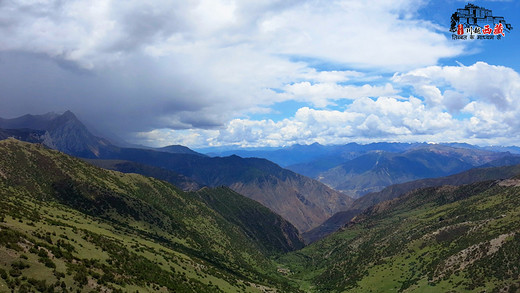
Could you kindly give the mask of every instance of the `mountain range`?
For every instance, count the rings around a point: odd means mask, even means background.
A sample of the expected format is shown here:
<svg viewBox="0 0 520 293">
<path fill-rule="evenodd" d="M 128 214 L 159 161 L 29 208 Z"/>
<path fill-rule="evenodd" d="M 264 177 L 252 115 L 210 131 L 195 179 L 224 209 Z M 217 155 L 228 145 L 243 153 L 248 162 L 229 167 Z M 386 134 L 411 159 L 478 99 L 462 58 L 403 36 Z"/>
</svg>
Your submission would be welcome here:
<svg viewBox="0 0 520 293">
<path fill-rule="evenodd" d="M 297 144 L 282 148 L 274 148 L 257 150 L 245 149 L 233 149 L 221 151 L 212 148 L 200 149 L 205 153 L 211 156 L 224 156 L 237 155 L 246 158 L 254 157 L 267 159 L 275 163 L 307 176 L 313 177 L 318 174 L 312 174 L 318 170 L 324 171 L 337 165 L 338 162 L 345 162 L 372 151 L 402 152 L 414 147 L 424 145 L 420 143 L 389 143 L 381 142 L 363 145 L 356 143 L 350 143 L 343 145 L 322 145 L 318 143 L 314 143 L 309 145 L 303 145 Z M 302 172 L 307 164 L 309 168 L 308 172 Z M 312 166 L 316 164 L 321 161 L 321 166 Z"/>
<path fill-rule="evenodd" d="M 391 185 L 424 178 L 432 178 L 450 175 L 474 168 L 507 157 L 511 157 L 511 153 L 502 153 L 472 149 L 464 149 L 441 145 L 426 145 L 413 148 L 401 153 L 393 153 L 384 151 L 370 152 L 319 174 L 317 179 L 331 187 L 352 197 L 357 198 L 371 192 L 377 192 Z"/>
<path fill-rule="evenodd" d="M 520 147 L 514 146 L 478 146 L 465 143 L 443 143 L 439 144 L 417 143 L 385 142 L 378 142 L 365 144 L 349 143 L 342 145 L 322 145 L 316 142 L 309 145 L 303 145 L 297 144 L 285 147 L 255 148 L 236 148 L 228 147 L 224 148 L 214 147 L 197 149 L 202 153 L 212 156 L 224 156 L 237 155 L 246 158 L 250 158 L 254 157 L 267 159 L 281 166 L 310 177 L 315 177 L 320 173 L 347 161 L 368 153 L 375 152 L 401 153 L 414 148 L 439 145 L 460 149 L 482 150 L 485 151 L 509 153 L 513 154 L 520 155 Z"/>
<path fill-rule="evenodd" d="M 130 161 L 166 169 L 185 176 L 202 185 L 212 187 L 227 186 L 239 193 L 259 202 L 287 219 L 301 231 L 306 231 L 320 224 L 336 212 L 347 209 L 352 202 L 351 198 L 332 189 L 319 182 L 280 167 L 275 164 L 264 159 L 249 158 L 245 159 L 236 156 L 211 158 L 197 155 L 176 154 L 139 149 L 120 148 L 104 158 Z"/>
<path fill-rule="evenodd" d="M 178 145 L 161 149 L 120 147 L 93 135 L 71 112 L 0 120 L 0 256 L 0 291 L 43 292 L 169 292 L 515 292 L 520 289 L 518 282 L 520 255 L 520 164 L 519 156 L 463 144 L 440 145 L 418 144 L 397 144 L 349 145 L 355 150 L 324 172 L 337 168 L 333 174 L 337 179 L 354 178 L 363 189 L 361 173 L 372 179 L 379 175 L 381 191 L 368 193 L 354 201 L 319 182 L 293 172 L 263 158 L 211 157 Z M 436 176 L 459 172 L 445 177 L 416 180 L 384 187 L 384 178 L 396 180 Z M 294 146 L 301 152 L 308 146 Z M 300 232 L 309 244 L 305 247 Z M 318 150 L 325 146 L 312 145 Z"/>
<path fill-rule="evenodd" d="M 97 165 L 125 172 L 134 172 L 150 176 L 155 176 L 189 190 L 205 186 L 212 187 L 227 186 L 235 191 L 259 202 L 285 218 L 303 232 L 316 227 L 335 213 L 347 209 L 352 202 L 351 198 L 328 187 L 317 181 L 282 168 L 266 159 L 242 158 L 235 156 L 211 158 L 182 146 L 171 146 L 159 149 L 127 148 L 115 146 L 106 139 L 94 136 L 77 118 L 72 112 L 68 111 L 63 114 L 27 115 L 17 118 L 0 120 L 0 127 L 7 129 L 18 128 L 41 135 L 40 142 L 52 148 L 77 157 L 100 160 L 111 160 L 107 162 L 93 161 Z"/>
<path fill-rule="evenodd" d="M 494 152 L 467 144 L 377 143 L 361 145 L 355 143 L 339 146 L 324 146 L 316 143 L 308 146 L 298 145 L 276 150 L 243 151 L 242 155 L 262 155 L 283 163 L 294 170 L 309 169 L 304 174 L 315 175 L 315 180 L 287 170 L 265 159 L 255 158 L 242 158 L 235 155 L 224 157 L 211 157 L 179 145 L 156 148 L 126 148 L 113 145 L 109 140 L 94 136 L 71 111 L 62 114 L 28 115 L 12 119 L 0 119 L 0 137 L 16 136 L 23 140 L 42 143 L 50 147 L 78 157 L 90 159 L 92 163 L 102 167 L 127 173 L 137 173 L 165 180 L 187 191 L 197 190 L 205 186 L 212 187 L 227 186 L 237 192 L 257 201 L 287 219 L 300 230 L 308 242 L 317 239 L 314 235 L 323 235 L 321 225 L 328 227 L 338 227 L 325 222 L 335 214 L 343 211 L 350 215 L 354 211 L 362 210 L 353 205 L 353 198 L 362 198 L 367 194 L 380 191 L 392 185 L 424 178 L 432 178 L 450 175 L 481 166 L 500 166 L 520 163 L 520 157 L 507 152 Z M 329 220 L 335 222 L 339 215 Z"/>
<path fill-rule="evenodd" d="M 439 144 L 415 143 L 374 143 L 363 145 L 352 143 L 341 145 L 325 146 L 315 143 L 311 145 L 296 145 L 274 150 L 228 150 L 220 154 L 236 154 L 246 157 L 259 157 L 271 160 L 295 172 L 315 179 L 334 189 L 354 198 L 358 198 L 370 192 L 377 192 L 390 185 L 425 178 L 432 178 L 450 175 L 484 165 L 499 166 L 511 164 L 507 161 L 518 160 L 519 149 L 515 147 L 480 147 L 461 143 Z M 207 153 L 213 155 L 220 153 Z"/>
</svg>

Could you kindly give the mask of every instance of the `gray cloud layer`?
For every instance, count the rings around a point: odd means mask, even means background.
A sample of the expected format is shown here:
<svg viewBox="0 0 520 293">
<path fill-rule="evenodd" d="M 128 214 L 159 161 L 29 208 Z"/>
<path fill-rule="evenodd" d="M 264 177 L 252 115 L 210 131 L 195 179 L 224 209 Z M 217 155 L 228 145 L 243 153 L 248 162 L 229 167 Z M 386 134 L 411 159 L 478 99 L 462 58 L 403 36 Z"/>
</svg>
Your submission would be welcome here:
<svg viewBox="0 0 520 293">
<path fill-rule="evenodd" d="M 393 73 L 436 64 L 439 59 L 458 55 L 464 50 L 463 45 L 446 40 L 443 29 L 432 23 L 417 18 L 417 10 L 427 2 L 418 0 L 338 1 L 289 1 L 273 0 L 251 1 L 216 0 L 184 1 L 125 1 L 47 0 L 34 3 L 22 1 L 0 1 L 0 116 L 11 117 L 27 113 L 72 110 L 97 128 L 126 135 L 137 132 L 148 133 L 154 129 L 199 130 L 198 139 L 214 140 L 223 139 L 233 141 L 233 133 L 226 133 L 234 121 L 246 121 L 249 115 L 269 112 L 273 104 L 286 101 L 304 102 L 318 110 L 342 100 L 354 101 L 368 97 L 393 96 L 399 91 L 389 81 L 374 85 L 366 84 L 370 78 L 355 70 L 374 70 Z M 300 59 L 320 60 L 354 70 L 318 72 Z M 365 123 L 367 130 L 353 133 L 376 135 L 381 131 L 369 125 L 377 125 L 376 114 Z M 223 130 L 221 135 L 205 135 L 218 129 Z M 449 106 L 458 109 L 466 105 L 462 102 Z M 368 22 L 370 26 L 359 26 Z"/>
</svg>

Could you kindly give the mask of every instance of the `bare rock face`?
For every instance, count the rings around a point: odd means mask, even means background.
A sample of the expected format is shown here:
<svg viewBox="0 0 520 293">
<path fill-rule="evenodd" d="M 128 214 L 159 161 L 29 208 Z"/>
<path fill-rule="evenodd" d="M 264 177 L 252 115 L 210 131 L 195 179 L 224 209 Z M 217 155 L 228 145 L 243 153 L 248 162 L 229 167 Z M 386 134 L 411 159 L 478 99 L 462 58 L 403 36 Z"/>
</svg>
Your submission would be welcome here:
<svg viewBox="0 0 520 293">
<path fill-rule="evenodd" d="M 234 190 L 255 200 L 279 214 L 296 226 L 302 232 L 307 231 L 321 224 L 335 213 L 349 208 L 353 200 L 347 196 L 329 188 L 320 182 L 311 179 L 291 172 L 286 178 L 280 178 L 273 176 L 269 176 L 260 182 L 260 180 L 256 180 L 251 182 L 237 182 L 229 186 Z"/>
<path fill-rule="evenodd" d="M 9 119 L 0 119 L 0 128 L 21 130 L 23 129 L 35 133 L 42 132 L 38 141 L 29 140 L 28 137 L 20 137 L 21 140 L 31 142 L 40 142 L 53 149 L 59 150 L 65 153 L 79 157 L 92 158 L 98 158 L 105 149 L 109 149 L 112 145 L 108 140 L 97 137 L 90 133 L 86 126 L 70 111 L 66 111 L 65 113 L 61 114 L 50 113 L 42 115 L 25 115 L 17 118 Z"/>
</svg>

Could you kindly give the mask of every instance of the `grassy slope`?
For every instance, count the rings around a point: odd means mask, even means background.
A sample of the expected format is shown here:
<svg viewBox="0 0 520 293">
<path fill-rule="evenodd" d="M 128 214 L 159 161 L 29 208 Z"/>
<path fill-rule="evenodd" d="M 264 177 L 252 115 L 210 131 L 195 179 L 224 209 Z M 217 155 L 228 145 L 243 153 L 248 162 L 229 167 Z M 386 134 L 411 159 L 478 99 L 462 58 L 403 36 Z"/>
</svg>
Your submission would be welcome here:
<svg viewBox="0 0 520 293">
<path fill-rule="evenodd" d="M 483 292 L 516 292 L 520 286 L 518 279 L 520 272 L 520 193 L 519 180 L 514 181 L 488 181 L 457 187 L 443 187 L 422 189 L 395 200 L 377 205 L 358 217 L 356 223 L 299 251 L 285 255 L 280 260 L 290 271 L 290 278 L 300 281 L 302 287 L 313 291 L 328 292 Z"/>
<path fill-rule="evenodd" d="M 221 186 L 217 188 L 205 188 L 196 192 L 189 193 L 189 195 L 198 198 L 228 221 L 239 226 L 246 235 L 255 242 L 264 254 L 269 255 L 278 255 L 282 253 L 302 248 L 304 245 L 296 228 L 280 216 L 271 211 L 257 202 L 237 193 L 226 187 Z M 99 160 L 84 160 L 95 165 L 106 169 L 115 170 L 125 173 L 136 173 L 166 181 L 173 184 L 177 187 L 179 182 L 184 187 L 183 183 L 187 183 L 191 187 L 196 187 L 201 188 L 195 183 L 191 182 L 185 177 L 168 170 L 127 161 Z"/>
<path fill-rule="evenodd" d="M 170 170 L 183 175 L 206 186 L 212 187 L 227 186 L 237 192 L 261 203 L 289 221 L 301 231 L 306 231 L 320 224 L 336 212 L 347 209 L 352 202 L 351 198 L 332 189 L 317 181 L 292 172 L 264 159 L 252 158 L 244 159 L 237 156 L 209 158 L 195 155 L 175 154 L 140 149 L 122 148 L 116 151 L 105 154 L 101 157 L 106 159 L 119 160 L 127 160 Z"/>
<path fill-rule="evenodd" d="M 244 233 L 254 241 L 266 255 L 279 255 L 283 253 L 303 248 L 304 244 L 296 228 L 280 216 L 272 212 L 267 208 L 255 201 L 241 195 L 226 187 L 220 187 L 213 189 L 205 188 L 191 194 L 199 198 L 230 222 L 235 224 L 243 229 Z"/>
<path fill-rule="evenodd" d="M 78 289 L 82 292 L 109 290 L 115 291 L 164 292 L 252 292 L 275 290 L 294 292 L 291 281 L 299 282 L 302 290 L 328 292 L 340 291 L 357 292 L 481 292 L 515 291 L 519 288 L 520 262 L 520 180 L 488 181 L 457 187 L 443 187 L 422 189 L 367 210 L 357 218 L 354 224 L 304 249 L 281 256 L 278 260 L 290 282 L 283 279 L 266 255 L 270 249 L 253 242 L 260 234 L 248 234 L 248 229 L 255 229 L 251 222 L 244 223 L 245 216 L 225 205 L 222 199 L 227 197 L 239 201 L 228 189 L 216 189 L 216 194 L 209 193 L 187 194 L 164 182 L 136 175 L 101 170 L 78 160 L 39 146 L 8 140 L 0 143 L 0 264 L 0 293 L 11 288 L 22 292 L 47 291 L 67 292 Z"/>
<path fill-rule="evenodd" d="M 125 174 L 99 169 L 71 157 L 38 146 L 11 140 L 0 141 L 0 214 L 3 220 L 0 224 L 0 291 L 8 287 L 29 291 L 51 287 L 63 291 L 80 288 L 83 292 L 106 289 L 130 291 L 136 289 L 140 291 L 174 290 L 179 292 L 254 291 L 270 287 L 291 288 L 278 274 L 274 266 L 242 230 L 239 226 L 231 223 L 195 197 L 188 195 L 164 182 L 134 174 Z"/>
<path fill-rule="evenodd" d="M 330 218 L 319 226 L 301 235 L 307 243 L 311 243 L 323 238 L 339 229 L 349 222 L 352 218 L 366 209 L 381 202 L 393 199 L 413 190 L 421 188 L 436 187 L 446 185 L 452 185 L 457 186 L 474 183 L 479 181 L 494 180 L 509 178 L 520 174 L 520 165 L 508 166 L 480 168 L 472 169 L 458 174 L 437 178 L 423 179 L 389 186 L 378 192 L 368 194 L 358 199 L 356 199 L 349 210 L 336 213 Z"/>
</svg>

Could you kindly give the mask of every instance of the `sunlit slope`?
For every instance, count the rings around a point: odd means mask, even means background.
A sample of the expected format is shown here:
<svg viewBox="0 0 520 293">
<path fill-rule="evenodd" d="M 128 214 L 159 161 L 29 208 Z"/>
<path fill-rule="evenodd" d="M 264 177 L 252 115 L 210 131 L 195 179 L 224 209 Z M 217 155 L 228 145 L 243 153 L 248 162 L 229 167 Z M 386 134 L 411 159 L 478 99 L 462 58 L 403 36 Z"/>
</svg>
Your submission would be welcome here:
<svg viewBox="0 0 520 293">
<path fill-rule="evenodd" d="M 300 280 L 302 287 L 321 292 L 515 292 L 519 289 L 520 257 L 520 178 L 514 178 L 509 180 L 487 181 L 456 187 L 448 186 L 423 189 L 409 193 L 403 197 L 379 204 L 359 215 L 350 225 L 336 233 L 301 250 L 282 257 L 281 261 L 290 271 L 291 278 Z"/>
<path fill-rule="evenodd" d="M 0 224 L 0 291 L 10 288 L 32 292 L 43 288 L 62 292 L 79 289 L 85 292 L 99 290 L 200 292 L 257 291 L 266 288 L 294 291 L 278 274 L 275 267 L 265 255 L 272 252 L 245 233 L 240 224 L 230 222 L 196 196 L 184 193 L 166 182 L 133 174 L 125 174 L 96 168 L 82 161 L 40 146 L 9 139 L 0 142 L 0 210 L 3 220 Z"/>
</svg>

